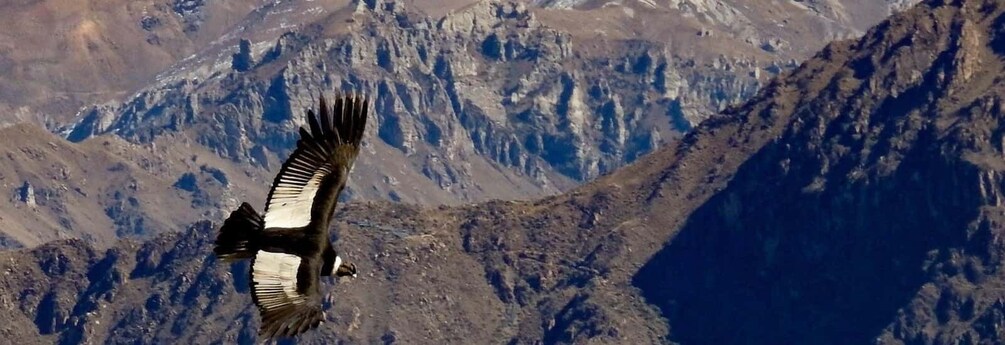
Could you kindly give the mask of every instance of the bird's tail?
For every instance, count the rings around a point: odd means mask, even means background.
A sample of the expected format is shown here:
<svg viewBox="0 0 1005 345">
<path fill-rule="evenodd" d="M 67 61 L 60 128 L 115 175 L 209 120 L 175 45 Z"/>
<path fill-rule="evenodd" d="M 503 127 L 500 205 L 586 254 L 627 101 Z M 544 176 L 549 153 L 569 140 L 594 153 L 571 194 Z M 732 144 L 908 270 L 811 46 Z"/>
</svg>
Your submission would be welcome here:
<svg viewBox="0 0 1005 345">
<path fill-rule="evenodd" d="M 261 216 L 247 203 L 242 203 L 238 209 L 232 212 L 228 218 L 223 224 L 216 240 L 214 251 L 218 258 L 227 261 L 252 258 L 257 250 L 255 240 L 260 234 L 264 226 L 264 222 Z"/>
</svg>

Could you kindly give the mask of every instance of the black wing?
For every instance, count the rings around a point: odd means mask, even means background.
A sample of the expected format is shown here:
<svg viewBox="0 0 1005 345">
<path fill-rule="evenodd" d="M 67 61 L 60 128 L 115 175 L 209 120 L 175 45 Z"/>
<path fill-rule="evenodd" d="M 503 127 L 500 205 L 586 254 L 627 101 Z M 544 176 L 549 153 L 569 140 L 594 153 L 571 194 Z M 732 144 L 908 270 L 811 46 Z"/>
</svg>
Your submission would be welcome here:
<svg viewBox="0 0 1005 345">
<path fill-rule="evenodd" d="M 262 322 L 259 334 L 267 338 L 280 337 L 293 337 L 316 327 L 325 320 L 319 291 L 319 270 L 316 263 L 312 262 L 310 258 L 302 258 L 294 254 L 278 253 L 260 250 L 253 259 L 251 273 L 251 281 L 252 297 L 261 314 Z"/>
<path fill-rule="evenodd" d="M 275 179 L 269 194 L 264 216 L 265 228 L 296 228 L 305 226 L 318 217 L 330 217 L 339 196 L 358 153 L 367 118 L 369 100 L 364 96 L 338 96 L 330 109 L 324 98 L 320 97 L 319 117 L 311 110 L 307 110 L 307 120 L 310 130 L 300 129 L 300 139 L 295 150 L 284 164 Z"/>
</svg>

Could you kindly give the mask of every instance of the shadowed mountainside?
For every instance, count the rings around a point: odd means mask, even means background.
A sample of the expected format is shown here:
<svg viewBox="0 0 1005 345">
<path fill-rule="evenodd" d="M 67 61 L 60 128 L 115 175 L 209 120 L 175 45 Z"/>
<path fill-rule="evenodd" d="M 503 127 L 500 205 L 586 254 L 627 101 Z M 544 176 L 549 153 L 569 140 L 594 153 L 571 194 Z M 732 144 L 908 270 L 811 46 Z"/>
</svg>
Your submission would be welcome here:
<svg viewBox="0 0 1005 345">
<path fill-rule="evenodd" d="M 794 343 L 1001 343 L 1003 334 L 996 327 L 1002 320 L 1002 253 L 1002 156 L 1003 52 L 1005 7 L 1001 1 L 964 1 L 941 5 L 920 6 L 875 28 L 860 41 L 832 44 L 782 82 L 767 88 L 763 99 L 739 110 L 775 129 L 776 136 L 742 164 L 720 191 L 687 216 L 678 235 L 637 273 L 633 281 L 670 321 L 675 339 L 689 343 Z"/>
</svg>

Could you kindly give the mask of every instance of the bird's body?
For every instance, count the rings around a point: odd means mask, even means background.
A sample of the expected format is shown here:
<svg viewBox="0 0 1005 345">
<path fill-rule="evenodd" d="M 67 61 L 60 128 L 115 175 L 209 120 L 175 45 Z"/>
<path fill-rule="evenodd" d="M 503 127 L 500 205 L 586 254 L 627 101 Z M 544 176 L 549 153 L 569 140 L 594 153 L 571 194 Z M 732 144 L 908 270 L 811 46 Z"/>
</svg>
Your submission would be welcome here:
<svg viewBox="0 0 1005 345">
<path fill-rule="evenodd" d="M 369 101 L 365 97 L 348 96 L 336 98 L 333 108 L 329 108 L 324 98 L 320 99 L 319 115 L 308 109 L 307 114 L 310 131 L 301 127 L 297 147 L 284 164 L 273 182 L 263 217 L 245 202 L 228 217 L 221 228 L 213 251 L 223 260 L 252 259 L 251 272 L 252 297 L 262 316 L 261 334 L 268 337 L 281 336 L 295 336 L 319 325 L 325 317 L 321 309 L 320 276 L 356 276 L 355 265 L 342 262 L 330 240 L 329 229 L 333 212 L 358 152 L 365 125 Z"/>
</svg>

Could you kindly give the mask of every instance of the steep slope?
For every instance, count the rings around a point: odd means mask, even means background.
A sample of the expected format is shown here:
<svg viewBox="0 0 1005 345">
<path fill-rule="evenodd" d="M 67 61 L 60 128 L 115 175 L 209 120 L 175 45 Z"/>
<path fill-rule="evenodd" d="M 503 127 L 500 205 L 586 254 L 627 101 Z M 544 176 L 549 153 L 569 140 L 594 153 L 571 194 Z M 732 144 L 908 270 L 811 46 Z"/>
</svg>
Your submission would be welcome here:
<svg viewBox="0 0 1005 345">
<path fill-rule="evenodd" d="M 774 80 L 748 102 L 709 119 L 678 142 L 569 193 L 529 202 L 493 202 L 463 207 L 427 209 L 382 203 L 352 204 L 338 213 L 338 247 L 361 266 L 362 278 L 329 286 L 329 324 L 300 343 L 362 342 L 457 343 L 665 343 L 862 343 L 901 344 L 1002 343 L 999 325 L 1005 322 L 1002 264 L 1002 143 L 1002 45 L 1005 0 L 971 0 L 954 2 L 932 1 L 915 7 L 874 28 L 860 40 L 834 43 L 792 72 Z M 0 298 L 7 334 L 74 343 L 78 334 L 93 342 L 139 340 L 253 343 L 256 320 L 246 292 L 246 267 L 219 265 L 210 254 L 214 225 L 202 222 L 182 234 L 165 235 L 141 246 L 124 242 L 102 256 L 81 241 L 65 241 L 0 257 L 0 268 L 13 277 L 0 282 Z"/>
<path fill-rule="evenodd" d="M 930 2 L 882 24 L 858 41 L 833 44 L 786 79 L 784 83 L 768 89 L 767 98 L 739 110 L 775 128 L 776 137 L 738 167 L 723 187 L 683 221 L 678 235 L 636 274 L 634 281 L 670 321 L 672 338 L 685 343 L 749 344 L 753 338 L 759 343 L 1000 343 L 1005 340 L 997 326 L 1003 322 L 1002 259 L 1002 181 L 1003 85 L 1002 41 L 1005 4 L 1001 1 Z"/>
<path fill-rule="evenodd" d="M 8 197 L 1 201 L 0 220 L 2 224 L 3 246 L 33 246 L 56 239 L 83 238 L 90 242 L 107 246 L 115 242 L 119 236 L 150 234 L 169 229 L 179 220 L 196 221 L 188 206 L 190 202 L 183 194 L 170 188 L 170 181 L 161 180 L 133 164 L 105 151 L 107 147 L 126 144 L 120 139 L 114 138 L 104 141 L 104 145 L 74 145 L 30 124 L 0 129 L 0 183 Z"/>
<path fill-rule="evenodd" d="M 244 72 L 232 70 L 230 53 L 197 57 L 163 75 L 159 84 L 141 91 L 126 102 L 87 109 L 73 127 L 67 129 L 68 138 L 76 141 L 94 134 L 113 133 L 143 144 L 166 132 L 181 131 L 225 157 L 267 168 L 285 157 L 295 138 L 290 128 L 301 123 L 301 112 L 319 93 L 331 90 L 364 90 L 376 96 L 374 130 L 359 167 L 368 179 L 353 180 L 349 187 L 355 196 L 425 203 L 451 203 L 492 198 L 512 199 L 556 193 L 634 159 L 687 129 L 705 112 L 754 92 L 759 82 L 750 75 L 739 76 L 729 68 L 756 69 L 758 64 L 747 57 L 700 67 L 694 59 L 677 60 L 660 46 L 644 41 L 613 40 L 601 43 L 604 51 L 590 52 L 589 46 L 578 48 L 563 30 L 543 26 L 532 11 L 520 4 L 483 2 L 437 21 L 413 12 L 398 2 L 357 3 L 275 40 L 250 41 L 254 68 Z M 710 96 L 688 88 L 718 91 Z M 704 105 L 696 112 L 685 101 Z M 218 133 L 229 128 L 233 134 L 221 137 Z"/>
<path fill-rule="evenodd" d="M 154 191 L 130 196 L 136 205 L 161 204 L 164 195 L 191 200 L 192 209 L 139 207 L 111 225 L 102 213 L 120 214 L 119 207 L 59 198 L 44 200 L 51 213 L 31 207 L 8 210 L 5 231 L 10 246 L 32 245 L 57 238 L 81 236 L 105 247 L 119 235 L 151 234 L 185 225 L 196 215 L 216 214 L 240 197 L 256 202 L 291 146 L 301 109 L 321 91 L 307 85 L 358 86 L 378 94 L 378 121 L 347 197 L 452 204 L 495 198 L 516 199 L 553 194 L 616 168 L 668 142 L 717 109 L 750 95 L 765 75 L 782 70 L 798 52 L 786 49 L 766 51 L 757 42 L 720 34 L 714 39 L 693 34 L 705 25 L 701 20 L 683 20 L 681 26 L 667 31 L 675 45 L 664 45 L 650 19 L 633 20 L 629 12 L 594 9 L 570 11 L 528 7 L 514 3 L 455 4 L 456 12 L 438 21 L 414 12 L 395 2 L 332 1 L 300 2 L 138 2 L 125 7 L 110 3 L 45 1 L 6 3 L 1 26 L 12 28 L 0 37 L 0 45 L 21 48 L 1 50 L 12 92 L 0 109 L 6 122 L 34 118 L 50 127 L 58 125 L 67 105 L 109 97 L 108 90 L 127 90 L 171 63 L 152 86 L 132 96 L 127 103 L 88 107 L 69 136 L 77 142 L 110 131 L 142 146 L 116 143 L 118 157 L 106 156 L 108 161 L 125 160 L 177 188 L 173 191 L 160 181 Z M 807 30 L 789 41 L 796 46 L 811 46 L 831 31 Z M 42 166 L 18 165 L 16 175 L 47 175 Z M 754 26 L 759 37 L 776 35 L 778 29 L 766 22 Z M 241 60 L 249 66 L 231 65 L 242 38 L 249 40 Z M 604 35 L 579 30 L 582 20 L 592 20 Z M 6 187 L 12 195 L 26 189 L 24 177 Z M 103 171 L 115 181 L 134 180 L 118 171 Z M 141 222 L 140 218 L 185 220 L 181 223 Z M 421 11 L 432 11 L 430 2 L 414 1 Z M 75 178 L 95 178 L 98 166 Z M 356 50 L 354 58 L 339 57 L 338 51 Z M 21 197 L 11 197 L 11 205 L 19 207 Z M 42 134 L 27 141 L 42 144 Z M 9 139 L 14 142 L 30 134 L 22 133 Z M 45 31 L 57 39 L 40 39 Z M 40 24 L 53 30 L 37 30 Z"/>
<path fill-rule="evenodd" d="M 150 81 L 151 77 L 176 62 L 202 52 L 208 44 L 226 40 L 230 34 L 246 32 L 250 22 L 276 20 L 277 28 L 284 31 L 322 12 L 344 6 L 347 0 L 294 1 L 240 0 L 212 1 L 196 0 L 92 1 L 43 0 L 39 1 L 7 1 L 0 5 L 0 70 L 0 110 L 4 115 L 0 121 L 30 121 L 53 127 L 59 125 L 83 105 L 121 99 Z M 770 12 L 772 18 L 805 18 L 811 27 L 825 27 L 830 32 L 823 36 L 801 30 L 792 30 L 787 43 L 804 54 L 816 50 L 820 38 L 828 38 L 871 25 L 887 13 L 885 4 L 878 6 L 870 2 L 842 1 L 836 4 L 811 5 L 812 11 L 804 11 L 800 5 L 784 5 Z M 636 13 L 658 19 L 667 14 L 683 18 L 694 15 L 686 10 L 693 8 L 688 2 L 672 2 L 668 5 L 653 3 L 622 4 L 625 10 L 598 12 L 583 11 L 599 4 L 577 6 L 577 11 L 563 11 L 557 17 L 583 17 L 614 16 L 600 22 L 617 23 L 601 29 L 613 33 L 621 27 L 636 29 L 650 27 L 655 35 L 633 35 L 637 38 L 658 42 L 690 35 L 693 28 L 686 29 L 687 33 L 667 27 L 655 28 L 653 24 L 671 22 L 663 20 L 630 20 Z M 435 1 L 409 0 L 408 4 L 436 18 L 473 4 L 474 0 Z M 768 22 L 752 32 L 725 31 L 717 37 L 739 38 L 739 43 L 751 37 L 775 37 L 771 33 L 758 32 L 776 24 Z M 270 12 L 271 8 L 288 6 L 312 10 L 306 16 L 302 11 Z M 660 10 L 675 6 L 681 8 L 681 13 L 653 13 L 651 6 L 658 6 Z M 736 28 L 762 23 L 737 20 L 725 25 Z M 742 1 L 729 1 L 725 7 L 732 11 L 745 8 Z M 755 38 L 746 44 L 758 45 L 765 39 Z M 801 48 L 803 40 L 815 43 L 809 48 Z M 760 17 L 764 13 L 745 13 L 750 17 Z M 272 32 L 270 39 L 274 39 L 282 32 Z M 863 18 L 856 22 L 840 18 Z M 271 19 L 259 15 L 272 12 Z M 708 23 L 717 29 L 720 23 Z M 718 52 L 731 55 L 728 50 Z"/>
<path fill-rule="evenodd" d="M 287 154 L 294 138 L 289 129 L 301 123 L 300 112 L 318 93 L 330 90 L 363 90 L 377 96 L 373 138 L 360 163 L 361 177 L 350 184 L 351 194 L 362 198 L 450 204 L 496 198 L 515 199 L 554 194 L 613 170 L 674 139 L 711 113 L 751 95 L 764 77 L 790 67 L 806 53 L 798 49 L 767 48 L 761 38 L 782 35 L 792 47 L 818 47 L 823 39 L 852 29 L 831 30 L 810 25 L 816 17 L 798 17 L 807 29 L 783 30 L 770 21 L 749 25 L 755 37 L 701 36 L 703 21 L 677 12 L 658 12 L 666 16 L 682 16 L 662 37 L 650 24 L 654 18 L 636 20 L 622 11 L 537 9 L 511 2 L 479 2 L 435 20 L 406 7 L 403 1 L 356 2 L 322 15 L 310 25 L 295 26 L 275 41 L 275 26 L 247 19 L 242 30 L 160 75 L 158 83 L 123 101 L 86 109 L 65 134 L 73 141 L 109 132 L 143 144 L 166 132 L 180 132 L 237 163 L 263 167 L 261 178 Z M 282 18 L 283 14 L 305 11 L 293 1 L 272 6 L 262 18 Z M 246 38 L 243 59 L 235 68 L 233 56 L 240 38 Z M 783 6 L 772 12 L 803 13 L 801 6 Z"/>
<path fill-rule="evenodd" d="M 699 41 L 682 56 L 659 43 L 635 39 L 630 31 L 615 35 L 610 21 L 597 21 L 611 37 L 584 36 L 566 20 L 596 18 L 596 13 L 530 8 L 514 3 L 479 3 L 436 21 L 392 2 L 288 1 L 262 5 L 235 23 L 233 28 L 160 75 L 156 84 L 134 95 L 129 102 L 89 107 L 67 134 L 75 141 L 94 146 L 113 133 L 132 142 L 128 144 L 115 140 L 113 160 L 126 160 L 160 181 L 152 193 L 129 194 L 137 205 L 163 205 L 158 207 L 137 207 L 120 225 L 108 226 L 96 205 L 71 198 L 45 201 L 56 213 L 35 212 L 35 208 L 21 208 L 17 217 L 8 217 L 5 234 L 18 233 L 13 244 L 32 245 L 63 236 L 89 238 L 101 247 L 114 242 L 114 235 L 153 234 L 166 229 L 180 229 L 197 217 L 225 212 L 240 199 L 260 206 L 277 167 L 293 145 L 302 110 L 321 92 L 357 85 L 378 93 L 377 114 L 346 199 L 383 199 L 434 204 L 452 204 L 496 198 L 517 199 L 553 194 L 631 161 L 646 152 L 670 142 L 706 114 L 754 92 L 763 67 L 779 72 L 785 52 L 768 53 L 749 43 L 720 59 L 712 39 Z M 94 166 L 73 179 L 129 181 L 134 178 Z M 30 234 L 36 223 L 53 224 L 55 218 L 62 224 L 89 223 L 64 232 L 52 224 Z M 163 203 L 165 194 L 193 199 L 189 209 L 184 201 Z M 16 175 L 46 175 L 23 164 Z M 181 220 L 175 223 L 137 222 L 139 218 Z M 7 187 L 12 195 L 28 179 L 20 179 Z M 676 30 L 681 37 L 695 37 L 693 28 Z M 39 136 L 26 142 L 64 142 Z M 11 135 L 11 143 L 29 135 Z M 236 54 L 245 38 L 244 52 Z"/>
<path fill-rule="evenodd" d="M 700 42 L 696 47 L 720 44 L 723 51 L 734 52 L 744 48 L 753 48 L 775 53 L 806 56 L 819 50 L 822 44 L 838 38 L 857 37 L 868 28 L 893 13 L 915 4 L 918 0 L 891 0 L 887 1 L 841 0 L 762 1 L 754 0 L 669 0 L 665 1 L 633 0 L 535 0 L 535 4 L 548 10 L 543 12 L 555 14 L 557 20 L 573 17 L 570 21 L 583 20 L 577 13 L 603 17 L 605 22 L 619 24 L 606 26 L 581 26 L 579 30 L 600 36 L 624 33 L 652 41 L 670 40 L 677 49 L 686 49 L 694 42 Z M 717 43 L 701 42 L 716 39 Z M 683 32 L 699 34 L 682 35 Z"/>
<path fill-rule="evenodd" d="M 147 83 L 157 73 L 175 62 L 196 52 L 202 46 L 214 40 L 237 21 L 267 1 L 261 0 L 187 1 L 175 0 L 122 1 L 30 0 L 26 1 L 5 1 L 0 4 L 0 102 L 1 122 L 29 121 L 54 127 L 69 119 L 81 106 L 116 99 Z"/>
<path fill-rule="evenodd" d="M 212 153 L 186 147 L 185 142 L 169 136 L 161 138 L 175 145 L 153 145 L 144 147 L 129 143 L 116 136 L 101 136 L 79 143 L 71 143 L 34 125 L 22 124 L 0 129 L 0 186 L 5 196 L 0 202 L 0 247 L 30 247 L 58 239 L 78 238 L 102 248 L 112 245 L 121 237 L 149 238 L 156 234 L 181 230 L 188 224 L 205 217 L 216 218 L 238 203 L 236 199 L 263 200 L 268 185 L 250 181 L 244 172 Z M 231 184 L 245 185 L 241 193 L 231 191 Z"/>
</svg>

